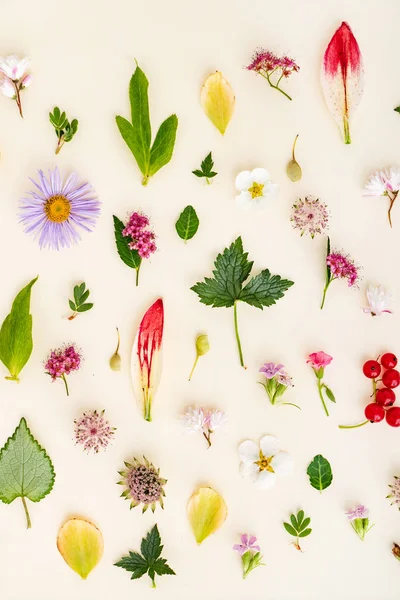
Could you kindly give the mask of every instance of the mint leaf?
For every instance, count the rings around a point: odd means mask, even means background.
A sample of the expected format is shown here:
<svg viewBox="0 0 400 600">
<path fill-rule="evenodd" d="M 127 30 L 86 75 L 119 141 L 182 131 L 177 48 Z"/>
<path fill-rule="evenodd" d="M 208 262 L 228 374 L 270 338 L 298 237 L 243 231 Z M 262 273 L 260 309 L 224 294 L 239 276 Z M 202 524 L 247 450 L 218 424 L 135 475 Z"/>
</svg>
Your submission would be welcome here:
<svg viewBox="0 0 400 600">
<path fill-rule="evenodd" d="M 166 574 L 175 575 L 175 572 L 170 568 L 165 559 L 160 557 L 163 547 L 157 525 L 156 524 L 141 542 L 141 554 L 129 551 L 129 556 L 123 557 L 114 565 L 123 568 L 132 573 L 131 579 L 136 579 L 141 577 L 147 573 L 152 581 L 152 587 L 156 587 L 155 582 L 155 574 L 162 575 Z"/>
<path fill-rule="evenodd" d="M 243 251 L 242 239 L 239 237 L 217 257 L 214 264 L 213 278 L 206 277 L 203 282 L 197 283 L 191 288 L 199 297 L 201 303 L 214 307 L 234 307 L 234 319 L 235 331 L 241 365 L 244 366 L 243 357 L 238 329 L 237 312 L 237 302 L 242 301 L 261 309 L 265 306 L 269 306 L 275 303 L 294 282 L 284 280 L 277 276 L 271 276 L 268 268 L 252 279 L 243 287 L 244 282 L 248 279 L 254 262 L 248 260 L 248 253 Z"/>
<path fill-rule="evenodd" d="M 197 169 L 191 172 L 198 177 L 205 177 L 208 183 L 210 183 L 208 180 L 216 176 L 219 173 L 212 171 L 214 163 L 212 157 L 212 153 L 210 152 L 201 163 L 201 169 L 199 170 Z"/>
<path fill-rule="evenodd" d="M 9 438 L 4 446 L 0 451 L 0 500 L 8 505 L 20 496 L 22 500 L 27 520 L 27 528 L 32 527 L 25 499 L 38 502 L 51 492 L 54 484 L 55 474 L 52 463 L 45 450 L 41 447 L 28 428 L 25 418 L 22 418 L 13 435 Z"/>
<path fill-rule="evenodd" d="M 11 311 L 5 319 L 1 327 L 0 334 L 0 359 L 8 369 L 10 374 L 6 379 L 19 381 L 19 374 L 29 359 L 33 349 L 32 328 L 32 317 L 30 313 L 30 307 L 31 289 L 38 278 L 37 276 L 25 287 L 17 294 L 12 305 Z"/>
<path fill-rule="evenodd" d="M 121 259 L 125 264 L 131 268 L 135 269 L 139 269 L 141 263 L 141 259 L 139 255 L 137 250 L 131 250 L 129 247 L 129 238 L 122 235 L 122 232 L 125 227 L 124 223 L 114 215 L 113 218 L 114 222 L 114 226 L 115 240 L 117 248 L 118 253 Z"/>
<path fill-rule="evenodd" d="M 195 210 L 192 206 L 189 205 L 183 210 L 178 219 L 175 225 L 176 230 L 180 238 L 184 240 L 185 242 L 190 239 L 193 238 L 197 231 L 199 226 L 199 220 Z"/>
<path fill-rule="evenodd" d="M 153 144 L 151 147 L 151 129 L 148 99 L 148 79 L 138 65 L 130 81 L 129 94 L 131 109 L 131 122 L 120 116 L 116 116 L 116 122 L 122 137 L 132 153 L 143 175 L 142 184 L 147 185 L 149 177 L 153 175 L 171 160 L 174 147 L 178 122 L 176 115 L 172 115 L 161 124 Z"/>
<path fill-rule="evenodd" d="M 316 455 L 309 465 L 307 469 L 307 474 L 308 474 L 311 486 L 320 491 L 322 491 L 331 485 L 333 476 L 330 464 L 327 459 L 320 455 Z"/>
</svg>

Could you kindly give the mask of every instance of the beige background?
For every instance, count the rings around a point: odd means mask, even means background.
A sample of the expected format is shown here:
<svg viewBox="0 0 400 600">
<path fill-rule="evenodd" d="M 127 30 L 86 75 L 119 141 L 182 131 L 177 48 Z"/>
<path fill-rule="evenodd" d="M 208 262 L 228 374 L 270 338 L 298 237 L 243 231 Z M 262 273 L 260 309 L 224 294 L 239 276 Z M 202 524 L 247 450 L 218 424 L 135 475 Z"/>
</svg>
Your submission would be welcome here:
<svg viewBox="0 0 400 600">
<path fill-rule="evenodd" d="M 333 1 L 207 0 L 198 3 L 176 0 L 98 2 L 93 0 L 63 2 L 2 0 L 0 56 L 13 52 L 32 56 L 33 85 L 23 93 L 25 120 L 20 119 L 13 101 L 0 97 L 0 161 L 2 286 L 0 315 L 5 316 L 17 291 L 38 273 L 40 277 L 32 293 L 35 349 L 18 385 L 0 379 L 0 441 L 2 445 L 23 415 L 54 462 L 57 475 L 54 491 L 38 505 L 29 505 L 34 528 L 26 532 L 21 502 L 0 506 L 0 595 L 3 600 L 107 600 L 112 597 L 220 599 L 329 600 L 346 599 L 393 600 L 398 597 L 400 565 L 391 555 L 391 542 L 400 540 L 400 516 L 385 497 L 394 474 L 400 474 L 399 431 L 382 424 L 350 432 L 339 431 L 337 424 L 361 421 L 371 388 L 361 372 L 362 362 L 384 351 L 400 352 L 398 337 L 399 318 L 398 234 L 400 230 L 400 204 L 393 211 L 394 229 L 388 229 L 385 199 L 362 199 L 361 192 L 366 177 L 377 168 L 397 163 L 400 134 L 400 117 L 392 110 L 400 101 L 397 33 L 400 5 L 396 0 Z M 75 248 L 59 252 L 42 251 L 21 229 L 16 217 L 18 200 L 31 186 L 28 178 L 57 164 L 67 175 L 73 168 L 93 184 L 103 204 L 99 226 Z M 239 367 L 233 332 L 232 310 L 205 308 L 188 288 L 211 271 L 213 259 L 240 233 L 257 270 L 266 267 L 297 282 L 281 302 L 263 311 L 240 305 L 239 319 L 247 371 Z M 129 115 L 127 88 L 136 57 L 148 77 L 153 131 L 173 111 L 180 117 L 174 160 L 143 189 L 136 164 L 113 122 L 115 114 Z M 367 87 L 352 128 L 353 144 L 346 148 L 324 103 L 319 80 L 321 57 L 330 38 L 343 19 L 350 22 L 364 55 Z M 143 312 L 159 295 L 164 298 L 166 315 L 164 371 L 151 425 L 142 420 L 131 392 L 128 364 L 134 333 Z M 343 282 L 332 285 L 324 312 L 318 310 L 324 279 L 324 239 L 301 239 L 289 223 L 290 206 L 299 195 L 318 194 L 330 206 L 332 243 L 347 251 L 364 267 L 361 291 L 350 291 Z M 257 439 L 266 433 L 276 434 L 296 459 L 296 473 L 268 492 L 256 491 L 238 473 L 237 444 L 246 437 Z M 104 534 L 105 552 L 101 563 L 85 583 L 65 564 L 55 546 L 57 531 L 67 516 L 82 515 L 97 524 Z M 134 274 L 119 259 L 114 246 L 112 218 L 140 208 L 150 216 L 158 237 L 159 252 L 142 268 L 140 288 L 134 288 Z M 168 480 L 165 510 L 143 515 L 118 496 L 117 471 L 125 460 L 144 453 Z M 151 590 L 147 578 L 131 582 L 127 573 L 112 564 L 129 549 L 138 549 L 141 538 L 157 521 L 168 560 L 179 576 L 159 578 L 157 591 Z M 197 548 L 184 514 L 187 500 L 199 484 L 210 484 L 224 496 L 230 511 L 223 529 Z M 219 68 L 237 93 L 236 113 L 223 139 L 208 121 L 199 106 L 199 90 L 207 74 Z M 240 170 L 266 166 L 282 191 L 262 214 L 239 212 L 235 205 L 234 177 Z M 243 68 L 259 45 L 294 56 L 302 68 L 287 84 L 292 103 Z M 89 408 L 103 409 L 117 430 L 113 446 L 99 456 L 87 456 L 73 443 L 73 419 Z M 179 416 L 186 405 L 196 402 L 225 409 L 230 421 L 208 452 L 201 437 L 183 437 Z M 61 382 L 52 385 L 41 364 L 50 348 L 74 340 L 86 356 L 83 371 L 70 377 L 71 398 L 67 399 Z M 300 404 L 304 410 L 271 407 L 257 382 L 259 365 L 268 360 L 284 362 L 296 385 L 286 398 Z M 322 411 L 312 372 L 305 362 L 308 352 L 324 349 L 335 357 L 325 376 L 339 400 L 327 420 Z M 245 531 L 257 534 L 267 565 L 242 582 L 240 558 L 230 548 Z M 55 103 L 80 122 L 77 137 L 55 158 L 55 136 L 46 116 Z M 373 319 L 361 312 L 368 282 L 384 283 L 393 292 L 395 315 Z M 304 555 L 293 550 L 281 522 L 300 506 L 312 517 L 313 534 L 304 542 Z M 305 471 L 310 460 L 320 452 L 330 460 L 334 473 L 333 485 L 321 495 L 310 487 Z M 369 505 L 375 526 L 363 545 L 353 533 L 343 512 L 357 502 Z M 84 279 L 90 288 L 96 308 L 72 322 L 66 321 L 72 286 Z M 197 236 L 185 246 L 175 233 L 174 223 L 182 208 L 193 203 L 202 222 Z M 192 383 L 187 383 L 197 332 L 208 332 L 213 350 L 199 364 Z M 205 186 L 190 173 L 211 149 L 219 175 L 212 186 Z M 295 133 L 300 133 L 297 155 L 305 176 L 297 185 L 288 182 L 285 170 Z M 107 367 L 114 349 L 116 324 L 122 332 L 123 373 L 115 374 Z"/>
</svg>

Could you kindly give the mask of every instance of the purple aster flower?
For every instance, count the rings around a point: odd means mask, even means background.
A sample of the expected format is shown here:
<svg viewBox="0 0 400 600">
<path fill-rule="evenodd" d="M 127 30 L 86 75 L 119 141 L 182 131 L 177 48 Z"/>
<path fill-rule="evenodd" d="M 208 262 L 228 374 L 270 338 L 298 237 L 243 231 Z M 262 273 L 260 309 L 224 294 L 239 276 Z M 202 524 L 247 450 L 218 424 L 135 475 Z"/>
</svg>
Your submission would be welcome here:
<svg viewBox="0 0 400 600">
<path fill-rule="evenodd" d="M 41 248 L 47 247 L 58 250 L 63 247 L 68 247 L 80 241 L 81 237 L 78 228 L 88 231 L 92 231 L 100 212 L 100 203 L 94 193 L 92 186 L 86 182 L 80 182 L 77 173 L 72 173 L 64 183 L 56 166 L 54 170 L 50 170 L 47 179 L 42 170 L 39 170 L 39 184 L 32 179 L 31 180 L 38 190 L 28 192 L 29 197 L 23 198 L 20 203 L 20 209 L 19 218 L 24 227 L 26 233 L 34 233 L 35 238 L 39 238 L 39 244 Z"/>
<path fill-rule="evenodd" d="M 284 365 L 283 364 L 279 364 L 275 365 L 274 363 L 265 363 L 259 370 L 259 372 L 263 373 L 267 379 L 272 379 L 277 373 L 281 372 L 284 367 Z"/>
<path fill-rule="evenodd" d="M 352 521 L 356 519 L 364 519 L 368 518 L 369 514 L 369 509 L 362 505 L 358 505 L 352 510 L 350 510 L 346 512 L 346 516 L 347 515 L 349 520 Z"/>
<path fill-rule="evenodd" d="M 254 536 L 250 536 L 247 534 L 241 534 L 241 544 L 236 544 L 233 546 L 233 550 L 237 551 L 241 556 L 248 551 L 253 550 L 260 553 L 260 547 L 256 543 L 258 539 Z"/>
</svg>

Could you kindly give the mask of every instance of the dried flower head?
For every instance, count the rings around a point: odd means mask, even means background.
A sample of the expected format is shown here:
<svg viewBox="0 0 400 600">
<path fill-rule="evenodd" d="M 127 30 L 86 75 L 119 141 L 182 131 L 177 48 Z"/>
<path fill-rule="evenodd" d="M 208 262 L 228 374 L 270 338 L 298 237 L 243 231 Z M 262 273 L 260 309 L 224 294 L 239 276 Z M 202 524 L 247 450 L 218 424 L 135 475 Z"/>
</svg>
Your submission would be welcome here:
<svg viewBox="0 0 400 600">
<path fill-rule="evenodd" d="M 130 501 L 130 509 L 143 504 L 142 512 L 144 512 L 150 507 L 154 513 L 157 502 L 164 508 L 163 501 L 165 494 L 163 487 L 168 481 L 160 477 L 160 473 L 158 469 L 143 456 L 143 463 L 136 458 L 133 459 L 132 464 L 125 462 L 126 470 L 119 472 L 123 479 L 118 483 L 126 488 L 121 495 Z"/>
<path fill-rule="evenodd" d="M 45 373 L 51 376 L 53 383 L 57 378 L 61 378 L 64 382 L 67 395 L 69 395 L 69 391 L 66 379 L 66 376 L 71 374 L 73 372 L 79 370 L 82 362 L 82 357 L 80 353 L 76 348 L 74 344 L 70 344 L 51 351 L 45 363 Z"/>
<path fill-rule="evenodd" d="M 291 220 L 293 228 L 301 230 L 301 236 L 308 234 L 312 239 L 316 236 L 314 235 L 323 233 L 328 227 L 329 214 L 326 204 L 320 201 L 320 199 L 309 195 L 293 204 L 292 209 Z"/>
<path fill-rule="evenodd" d="M 394 480 L 393 484 L 389 485 L 390 490 L 391 490 L 389 495 L 386 497 L 392 499 L 391 505 L 396 505 L 399 510 L 400 510 L 400 477 L 396 476 L 394 476 Z"/>
<path fill-rule="evenodd" d="M 84 412 L 80 418 L 75 420 L 75 432 L 76 444 L 80 444 L 83 445 L 83 449 L 88 452 L 98 453 L 100 449 L 106 449 L 109 443 L 113 439 L 115 428 L 111 427 L 109 421 L 105 419 L 104 414 L 105 411 L 98 412 L 95 410 Z"/>
<path fill-rule="evenodd" d="M 122 232 L 123 237 L 130 237 L 129 248 L 132 250 L 136 250 L 141 258 L 149 258 L 157 249 L 155 242 L 155 235 L 152 231 L 148 229 L 150 222 L 148 217 L 137 212 L 132 212 L 126 225 Z"/>
<path fill-rule="evenodd" d="M 271 87 L 279 91 L 290 100 L 292 100 L 292 98 L 278 86 L 283 78 L 287 79 L 294 72 L 298 72 L 300 68 L 295 61 L 287 56 L 279 57 L 272 52 L 262 49 L 257 49 L 252 58 L 252 62 L 247 66 L 247 70 L 253 71 L 263 76 L 268 82 Z M 275 80 L 270 79 L 273 74 L 275 78 Z"/>
</svg>

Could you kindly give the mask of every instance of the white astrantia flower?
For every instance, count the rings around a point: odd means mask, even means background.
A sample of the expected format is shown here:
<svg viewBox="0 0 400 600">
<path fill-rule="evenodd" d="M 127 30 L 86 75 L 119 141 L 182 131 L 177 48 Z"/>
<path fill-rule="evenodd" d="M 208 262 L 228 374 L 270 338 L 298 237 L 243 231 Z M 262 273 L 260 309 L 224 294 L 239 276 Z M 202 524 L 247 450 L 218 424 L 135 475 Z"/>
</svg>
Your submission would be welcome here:
<svg viewBox="0 0 400 600">
<path fill-rule="evenodd" d="M 375 316 L 380 316 L 384 313 L 393 313 L 389 308 L 391 299 L 391 294 L 386 291 L 384 287 L 380 285 L 376 286 L 370 284 L 367 289 L 366 294 L 369 306 L 368 308 L 363 308 L 364 313 L 372 314 L 370 315 Z"/>
<path fill-rule="evenodd" d="M 257 168 L 252 171 L 243 171 L 236 177 L 235 184 L 236 188 L 240 193 L 236 197 L 237 204 L 240 208 L 247 209 L 251 208 L 260 209 L 264 208 L 268 201 L 278 197 L 279 186 L 271 181 L 269 172 L 263 168 Z"/>
<path fill-rule="evenodd" d="M 293 472 L 294 462 L 291 456 L 286 452 L 279 450 L 279 442 L 277 438 L 271 435 L 266 435 L 261 438 L 259 444 L 252 440 L 246 440 L 240 444 L 238 450 L 240 461 L 240 472 L 242 476 L 247 477 L 260 489 L 270 489 L 276 482 L 277 476 L 282 476 L 289 475 Z"/>
<path fill-rule="evenodd" d="M 29 68 L 31 60 L 27 57 L 20 59 L 15 55 L 10 55 L 4 58 L 0 56 L 0 72 L 13 81 L 19 81 L 26 73 Z"/>
</svg>

